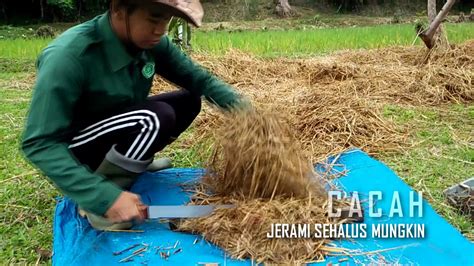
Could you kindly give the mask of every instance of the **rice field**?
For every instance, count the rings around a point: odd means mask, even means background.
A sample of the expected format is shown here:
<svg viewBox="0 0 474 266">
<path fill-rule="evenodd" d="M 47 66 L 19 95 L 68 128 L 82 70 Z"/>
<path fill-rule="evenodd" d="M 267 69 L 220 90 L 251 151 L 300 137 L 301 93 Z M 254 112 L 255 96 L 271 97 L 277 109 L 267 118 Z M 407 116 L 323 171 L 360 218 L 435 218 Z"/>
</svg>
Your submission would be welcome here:
<svg viewBox="0 0 474 266">
<path fill-rule="evenodd" d="M 193 50 L 200 53 L 208 53 L 218 55 L 223 54 L 230 49 L 235 49 L 256 55 L 269 57 L 282 56 L 290 57 L 299 56 L 308 56 L 327 53 L 338 50 L 351 49 L 369 49 L 412 44 L 420 45 L 420 41 L 415 38 L 414 26 L 410 24 L 396 24 L 394 25 L 384 25 L 360 27 L 333 28 L 298 30 L 241 31 L 194 31 L 192 40 Z M 19 39 L 0 39 L 0 58 L 10 58 L 35 59 L 42 49 L 49 43 L 52 39 Z M 451 43 L 459 43 L 474 38 L 474 25 L 470 23 L 463 23 L 459 24 L 447 24 L 446 29 Z"/>
<path fill-rule="evenodd" d="M 193 44 L 196 51 L 216 54 L 220 54 L 224 53 L 230 49 L 235 49 L 263 56 L 307 56 L 331 52 L 336 50 L 353 49 L 369 49 L 403 45 L 403 46 L 415 44 L 420 45 L 420 41 L 415 38 L 415 33 L 414 26 L 410 24 L 405 24 L 401 25 L 385 25 L 361 27 L 314 29 L 305 30 L 269 31 L 249 32 L 251 31 L 234 32 L 216 31 L 204 33 L 198 32 L 195 33 L 195 39 Z M 474 25 L 465 23 L 467 24 L 449 24 L 446 26 L 450 42 L 457 43 L 474 38 Z"/>
</svg>

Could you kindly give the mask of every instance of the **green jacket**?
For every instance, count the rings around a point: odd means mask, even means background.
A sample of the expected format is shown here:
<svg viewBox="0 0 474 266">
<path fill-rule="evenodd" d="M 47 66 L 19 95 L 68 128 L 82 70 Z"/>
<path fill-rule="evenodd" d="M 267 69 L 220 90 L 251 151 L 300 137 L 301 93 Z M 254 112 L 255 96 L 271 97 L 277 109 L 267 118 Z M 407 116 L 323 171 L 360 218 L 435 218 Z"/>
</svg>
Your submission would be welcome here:
<svg viewBox="0 0 474 266">
<path fill-rule="evenodd" d="M 93 118 L 143 102 L 149 94 L 152 83 L 153 63 L 155 72 L 174 84 L 200 95 L 204 95 L 210 101 L 224 108 L 233 106 L 239 102 L 239 98 L 233 89 L 196 64 L 184 54 L 165 35 L 154 48 L 144 51 L 132 58 L 110 27 L 108 12 L 89 21 L 69 29 L 51 43 L 40 55 L 37 62 L 37 78 L 22 143 L 22 148 L 27 158 L 52 180 L 63 193 L 71 198 L 83 208 L 98 214 L 104 214 L 113 203 L 122 190 L 114 184 L 105 180 L 103 176 L 94 173 L 86 166 L 79 163 L 68 148 L 69 142 L 79 130 L 83 128 Z M 145 72 L 151 69 L 151 73 Z"/>
</svg>

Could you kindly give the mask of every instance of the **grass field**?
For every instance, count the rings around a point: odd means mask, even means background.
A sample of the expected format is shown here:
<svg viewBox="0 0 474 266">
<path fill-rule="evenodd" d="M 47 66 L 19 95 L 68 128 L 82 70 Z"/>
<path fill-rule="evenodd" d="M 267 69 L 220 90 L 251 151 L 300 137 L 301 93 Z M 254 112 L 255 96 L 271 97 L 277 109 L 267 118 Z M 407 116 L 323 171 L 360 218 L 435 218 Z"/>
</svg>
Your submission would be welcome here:
<svg viewBox="0 0 474 266">
<path fill-rule="evenodd" d="M 277 30 L 254 32 L 249 31 L 235 32 L 216 31 L 204 33 L 198 32 L 195 35 L 194 47 L 198 51 L 207 52 L 215 54 L 221 54 L 231 48 L 237 49 L 263 56 L 305 56 L 331 52 L 336 50 L 349 49 L 366 49 L 379 48 L 397 45 L 405 45 L 420 44 L 419 40 L 415 39 L 414 29 L 413 25 L 407 24 L 401 25 L 385 25 L 360 27 L 297 30 L 275 31 Z M 447 30 L 450 42 L 454 43 L 458 43 L 474 37 L 474 26 L 470 24 L 447 24 Z"/>
<path fill-rule="evenodd" d="M 35 263 L 38 257 L 37 248 L 51 250 L 52 238 L 51 229 L 55 196 L 60 194 L 48 181 L 24 160 L 18 147 L 31 93 L 35 58 L 39 52 L 51 40 L 29 39 L 8 39 L 0 41 L 0 217 L 0 263 Z M 474 153 L 471 134 L 474 130 L 474 105 L 451 104 L 439 107 L 411 107 L 395 105 L 386 105 L 383 115 L 399 124 L 413 128 L 415 133 L 410 136 L 410 141 L 418 144 L 402 153 L 385 155 L 379 158 L 397 172 L 408 184 L 421 191 L 439 213 L 463 233 L 472 237 L 474 233 L 473 224 L 467 216 L 463 216 L 446 204 L 442 191 L 449 186 L 472 176 L 474 172 Z M 354 49 L 383 47 L 393 45 L 411 45 L 414 39 L 413 27 L 409 25 L 391 25 L 385 26 L 297 31 L 219 32 L 196 32 L 194 42 L 195 50 L 201 52 L 219 54 L 230 48 L 234 48 L 265 56 L 297 56 L 326 53 L 341 49 Z M 179 142 L 166 151 L 178 167 L 198 167 L 202 164 L 195 149 L 183 149 Z M 446 27 L 452 43 L 474 38 L 474 26 L 470 24 L 453 24 Z"/>
<path fill-rule="evenodd" d="M 222 54 L 231 49 L 237 49 L 263 56 L 307 56 L 317 54 L 321 54 L 343 49 L 364 49 L 379 48 L 396 45 L 405 45 L 420 44 L 419 40 L 415 39 L 414 27 L 410 24 L 397 24 L 395 25 L 386 25 L 359 27 L 333 28 L 321 29 L 295 30 L 244 31 L 196 31 L 193 35 L 193 47 L 195 51 L 216 54 Z M 38 54 L 51 40 L 47 39 L 33 39 L 10 38 L 0 40 L 1 58 L 25 58 L 34 59 Z M 447 24 L 446 27 L 450 42 L 457 43 L 474 38 L 474 26 L 470 23 L 463 23 L 459 24 Z"/>
</svg>

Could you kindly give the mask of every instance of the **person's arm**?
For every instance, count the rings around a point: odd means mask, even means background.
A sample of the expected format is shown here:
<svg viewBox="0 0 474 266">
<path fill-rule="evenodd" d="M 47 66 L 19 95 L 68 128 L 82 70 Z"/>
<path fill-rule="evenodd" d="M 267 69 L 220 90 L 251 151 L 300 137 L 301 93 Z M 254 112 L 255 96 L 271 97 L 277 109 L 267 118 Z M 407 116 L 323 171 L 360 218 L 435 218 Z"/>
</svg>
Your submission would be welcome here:
<svg viewBox="0 0 474 266">
<path fill-rule="evenodd" d="M 173 83 L 196 94 L 205 96 L 207 100 L 223 108 L 236 107 L 242 104 L 242 99 L 231 86 L 219 79 L 201 66 L 194 62 L 177 47 L 167 36 L 163 36 L 158 44 L 152 51 L 155 57 L 156 73 Z"/>
<path fill-rule="evenodd" d="M 118 197 L 122 190 L 114 184 L 105 180 L 101 175 L 94 174 L 86 167 L 78 162 L 68 147 L 71 130 L 71 122 L 75 105 L 80 96 L 84 80 L 84 72 L 81 65 L 72 55 L 60 48 L 50 47 L 43 52 L 38 61 L 37 79 L 22 141 L 22 148 L 27 158 L 36 166 L 66 195 L 78 203 L 80 207 L 97 214 L 103 215 Z"/>
</svg>

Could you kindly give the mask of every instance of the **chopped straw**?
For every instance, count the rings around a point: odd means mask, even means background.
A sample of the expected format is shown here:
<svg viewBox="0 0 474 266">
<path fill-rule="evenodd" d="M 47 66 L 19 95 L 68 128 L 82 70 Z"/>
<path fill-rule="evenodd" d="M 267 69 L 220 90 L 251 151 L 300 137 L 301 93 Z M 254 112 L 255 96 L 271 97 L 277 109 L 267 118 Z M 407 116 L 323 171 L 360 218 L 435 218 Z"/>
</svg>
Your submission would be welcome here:
<svg viewBox="0 0 474 266">
<path fill-rule="evenodd" d="M 307 197 L 309 193 L 323 198 L 325 194 L 317 180 L 316 175 L 311 164 L 301 151 L 301 147 L 293 135 L 289 125 L 275 111 L 255 110 L 230 113 L 223 118 L 222 124 L 215 133 L 215 137 L 217 145 L 210 167 L 212 174 L 208 176 L 206 182 L 210 183 L 213 192 L 218 194 L 227 196 L 233 194 L 247 198 L 267 198 L 271 199 L 276 195 L 300 197 Z"/>
<path fill-rule="evenodd" d="M 312 166 L 302 152 L 299 143 L 293 135 L 289 124 L 273 111 L 252 110 L 226 114 L 216 134 L 216 147 L 214 157 L 209 167 L 209 172 L 193 198 L 193 204 L 235 204 L 235 208 L 216 210 L 211 216 L 195 219 L 188 219 L 180 223 L 178 228 L 183 231 L 188 231 L 201 234 L 209 241 L 225 249 L 232 257 L 240 259 L 249 258 L 258 262 L 273 263 L 299 263 L 322 260 L 327 253 L 325 245 L 330 241 L 326 239 L 305 238 L 299 239 L 267 239 L 267 232 L 270 232 L 271 224 L 279 223 L 298 224 L 307 224 L 311 227 L 316 223 L 338 223 L 342 221 L 331 220 L 326 216 L 327 198 L 322 186 L 322 180 L 314 171 Z M 343 201 L 336 204 L 342 206 Z"/>
<path fill-rule="evenodd" d="M 271 229 L 271 224 L 281 223 L 309 225 L 314 234 L 313 224 L 334 224 L 338 222 L 326 218 L 326 201 L 321 198 L 311 198 L 301 199 L 276 197 L 272 200 L 255 199 L 239 200 L 227 198 L 210 199 L 211 204 L 223 201 L 236 204 L 237 207 L 228 209 L 218 209 L 210 216 L 203 218 L 184 220 L 179 226 L 179 230 L 201 234 L 206 240 L 219 246 L 236 259 L 251 259 L 259 263 L 272 263 L 297 264 L 320 260 L 324 260 L 325 256 L 329 255 L 334 252 L 342 252 L 339 248 L 333 247 L 330 253 L 326 244 L 330 243 L 330 239 L 322 239 L 314 238 L 310 235 L 306 238 L 292 238 L 286 239 L 266 238 Z"/>
</svg>

